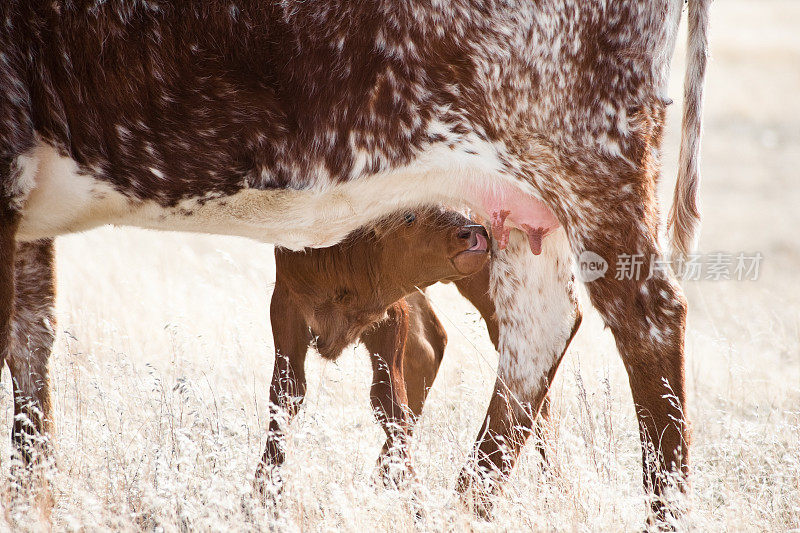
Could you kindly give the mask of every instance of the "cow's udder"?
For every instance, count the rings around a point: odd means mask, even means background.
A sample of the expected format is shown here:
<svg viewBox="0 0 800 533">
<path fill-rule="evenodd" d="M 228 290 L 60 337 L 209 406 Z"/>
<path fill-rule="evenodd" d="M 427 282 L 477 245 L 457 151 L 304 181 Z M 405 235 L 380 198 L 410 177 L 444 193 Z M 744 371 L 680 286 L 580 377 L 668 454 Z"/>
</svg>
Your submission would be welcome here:
<svg viewBox="0 0 800 533">
<path fill-rule="evenodd" d="M 536 255 L 540 255 L 543 239 L 559 227 L 560 223 L 548 206 L 533 196 L 524 193 L 512 185 L 508 185 L 501 188 L 489 191 L 479 191 L 478 196 L 479 202 L 483 209 L 491 218 L 492 233 L 500 249 L 504 249 L 508 242 L 509 233 L 511 227 L 519 229 L 526 234 L 532 252 Z"/>
</svg>

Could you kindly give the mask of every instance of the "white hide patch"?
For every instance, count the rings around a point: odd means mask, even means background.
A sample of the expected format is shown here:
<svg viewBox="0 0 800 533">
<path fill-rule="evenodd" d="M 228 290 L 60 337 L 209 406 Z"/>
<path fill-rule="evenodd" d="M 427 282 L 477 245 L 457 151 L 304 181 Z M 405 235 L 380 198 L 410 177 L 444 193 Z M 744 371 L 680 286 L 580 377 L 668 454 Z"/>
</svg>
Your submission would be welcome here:
<svg viewBox="0 0 800 533">
<path fill-rule="evenodd" d="M 493 298 L 496 305 L 500 337 L 500 357 L 498 374 L 519 401 L 529 401 L 543 385 L 543 379 L 564 351 L 575 323 L 579 309 L 571 270 L 572 256 L 565 232 L 562 227 L 544 240 L 541 254 L 537 256 L 531 253 L 525 238 L 521 232 L 513 230 L 508 247 L 503 251 L 495 250 L 490 279 Z"/>
<path fill-rule="evenodd" d="M 88 229 L 111 222 L 131 207 L 128 199 L 113 189 L 110 185 L 91 176 L 81 173 L 74 160 L 60 156 L 54 148 L 48 145 L 41 144 L 19 158 L 18 162 L 24 160 L 35 169 L 31 176 L 31 186 L 23 204 L 22 217 L 16 238 L 21 241 L 30 241 Z"/>
<path fill-rule="evenodd" d="M 413 164 L 393 170 L 335 185 L 328 184 L 305 190 L 290 189 L 266 191 L 247 189 L 229 197 L 207 201 L 202 206 L 188 200 L 180 206 L 193 212 L 192 217 L 184 222 L 177 220 L 175 229 L 239 235 L 273 243 L 292 249 L 299 249 L 309 246 L 319 247 L 334 245 L 355 229 L 397 210 L 414 208 L 427 204 L 444 204 L 455 208 L 468 207 L 481 210 L 479 199 L 465 198 L 465 191 L 476 190 L 511 179 L 500 172 L 500 165 L 496 156 L 485 152 L 480 155 L 468 154 L 458 147 L 453 150 L 438 143 L 420 154 Z"/>
<path fill-rule="evenodd" d="M 23 154 L 17 158 L 14 165 L 19 172 L 13 175 L 11 187 L 7 192 L 13 200 L 12 207 L 18 211 L 22 209 L 22 202 L 20 199 L 25 198 L 35 186 L 35 177 L 38 165 L 38 160 L 29 154 Z"/>
<path fill-rule="evenodd" d="M 301 190 L 289 189 L 267 190 L 245 189 L 228 197 L 184 200 L 175 208 L 166 208 L 153 201 L 131 200 L 97 177 L 81 173 L 73 160 L 62 157 L 50 146 L 40 145 L 25 156 L 36 166 L 34 185 L 25 202 L 18 240 L 27 241 L 84 230 L 106 224 L 125 225 L 154 229 L 243 236 L 293 249 L 334 245 L 355 229 L 397 210 L 414 208 L 428 204 L 445 204 L 455 208 L 470 207 L 483 214 L 480 198 L 465 197 L 468 193 L 522 185 L 502 171 L 496 146 L 471 138 L 452 149 L 440 142 L 420 153 L 411 165 L 342 183 L 332 184 L 329 175 L 319 176 L 319 186 Z M 178 178 L 164 175 L 165 180 Z"/>
</svg>

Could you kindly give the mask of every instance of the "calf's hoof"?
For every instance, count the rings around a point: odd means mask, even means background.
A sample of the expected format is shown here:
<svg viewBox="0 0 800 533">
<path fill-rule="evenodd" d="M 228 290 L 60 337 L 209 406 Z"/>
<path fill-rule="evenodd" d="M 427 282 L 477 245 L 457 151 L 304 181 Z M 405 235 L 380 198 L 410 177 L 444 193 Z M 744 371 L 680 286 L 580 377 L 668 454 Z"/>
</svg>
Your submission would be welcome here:
<svg viewBox="0 0 800 533">
<path fill-rule="evenodd" d="M 408 510 L 417 525 L 424 528 L 424 523 L 426 515 L 418 489 L 416 475 L 407 456 L 400 454 L 382 452 L 377 461 L 376 484 L 381 485 L 388 490 L 403 491 L 408 498 L 406 502 Z"/>
<path fill-rule="evenodd" d="M 456 484 L 456 491 L 459 495 L 462 504 L 477 518 L 490 522 L 493 518 L 493 503 L 495 488 L 496 485 L 487 474 L 482 475 L 475 472 L 470 472 L 465 469 L 461 473 Z"/>
<path fill-rule="evenodd" d="M 647 531 L 675 531 L 688 529 L 685 520 L 689 512 L 689 504 L 688 497 L 682 490 L 678 490 L 675 486 L 671 486 L 665 495 L 657 496 L 651 494 L 650 511 L 646 521 L 647 527 Z"/>
<path fill-rule="evenodd" d="M 408 487 L 415 478 L 415 475 L 409 459 L 404 453 L 397 450 L 391 451 L 386 452 L 382 452 L 377 461 L 377 475 L 381 482 L 385 488 L 398 490 Z"/>
</svg>

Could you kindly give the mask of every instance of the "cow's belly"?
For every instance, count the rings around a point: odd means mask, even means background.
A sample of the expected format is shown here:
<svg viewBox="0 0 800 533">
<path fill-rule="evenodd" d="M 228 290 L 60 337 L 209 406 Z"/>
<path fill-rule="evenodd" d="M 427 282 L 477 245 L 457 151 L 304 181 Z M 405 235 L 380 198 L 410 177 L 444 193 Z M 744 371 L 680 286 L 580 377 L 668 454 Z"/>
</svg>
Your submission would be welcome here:
<svg viewBox="0 0 800 533">
<path fill-rule="evenodd" d="M 343 183 L 332 183 L 328 176 L 321 176 L 319 187 L 304 190 L 284 189 L 260 190 L 248 188 L 221 198 L 190 198 L 173 207 L 165 207 L 152 200 L 133 199 L 113 188 L 110 184 L 94 175 L 81 173 L 73 160 L 59 156 L 51 146 L 41 145 L 25 156 L 21 165 L 29 185 L 17 238 L 26 241 L 86 230 L 105 224 L 126 225 L 159 230 L 184 231 L 242 236 L 294 249 L 327 246 L 337 243 L 353 230 L 397 210 L 415 208 L 426 204 L 441 203 L 457 208 L 469 206 L 488 217 L 497 197 L 480 192 L 516 189 L 510 177 L 502 175 L 496 158 L 484 151 L 483 157 L 476 157 L 474 145 L 467 151 L 453 150 L 444 146 L 435 146 L 424 152 L 410 165 L 380 174 Z"/>
</svg>

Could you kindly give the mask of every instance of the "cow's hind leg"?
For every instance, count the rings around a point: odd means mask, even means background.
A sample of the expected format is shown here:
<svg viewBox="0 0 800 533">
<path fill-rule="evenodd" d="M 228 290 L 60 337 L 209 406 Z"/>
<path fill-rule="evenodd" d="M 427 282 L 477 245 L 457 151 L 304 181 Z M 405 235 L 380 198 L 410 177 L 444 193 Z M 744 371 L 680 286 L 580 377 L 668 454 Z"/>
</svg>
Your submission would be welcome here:
<svg viewBox="0 0 800 533">
<path fill-rule="evenodd" d="M 641 200 L 625 203 L 622 194 L 617 196 L 613 216 L 602 217 L 607 208 L 598 209 L 590 219 L 584 214 L 583 219 L 596 222 L 588 229 L 575 224 L 573 244 L 576 253 L 593 252 L 603 258 L 609 266 L 609 271 L 602 277 L 586 284 L 591 300 L 612 332 L 627 372 L 638 419 L 643 449 L 644 482 L 647 489 L 657 495 L 652 504 L 656 519 L 663 519 L 667 508 L 662 497 L 667 486 L 675 486 L 683 491 L 685 477 L 688 471 L 688 430 L 684 376 L 684 338 L 686 314 L 686 302 L 680 287 L 669 270 L 658 266 L 663 265 L 657 240 L 655 208 L 641 205 Z"/>
<path fill-rule="evenodd" d="M 499 353 L 499 328 L 494 301 L 491 294 L 490 280 L 491 270 L 491 263 L 489 261 L 481 271 L 473 275 L 454 282 L 459 292 L 478 310 L 485 322 L 490 339 Z M 550 411 L 550 396 L 546 394 L 536 420 L 534 432 L 536 437 L 535 444 L 543 460 L 545 466 L 548 460 L 545 445 L 546 432 L 545 427 L 549 421 Z M 575 327 L 577 331 L 577 322 Z"/>
<path fill-rule="evenodd" d="M 502 251 L 496 250 L 492 263 L 491 286 L 499 330 L 500 359 L 496 386 L 471 459 L 462 471 L 456 487 L 466 497 L 472 492 L 477 513 L 486 516 L 490 510 L 490 495 L 509 474 L 526 440 L 532 431 L 534 421 L 565 351 L 580 322 L 580 316 L 571 266 L 571 254 L 564 232 L 559 231 L 545 240 L 541 256 L 534 256 L 521 233 L 513 232 L 507 248 Z"/>
<path fill-rule="evenodd" d="M 11 375 L 14 394 L 15 415 L 12 436 L 14 446 L 24 465 L 33 465 L 48 457 L 49 441 L 52 422 L 48 366 L 55 336 L 55 300 L 54 249 L 53 241 L 48 239 L 31 243 L 22 243 L 17 246 L 15 261 L 15 309 L 11 328 L 12 338 L 7 360 Z"/>
</svg>

